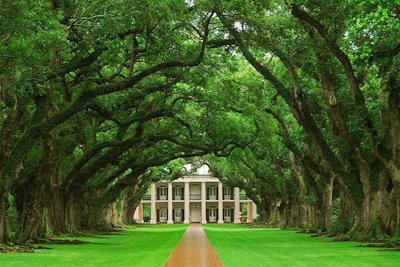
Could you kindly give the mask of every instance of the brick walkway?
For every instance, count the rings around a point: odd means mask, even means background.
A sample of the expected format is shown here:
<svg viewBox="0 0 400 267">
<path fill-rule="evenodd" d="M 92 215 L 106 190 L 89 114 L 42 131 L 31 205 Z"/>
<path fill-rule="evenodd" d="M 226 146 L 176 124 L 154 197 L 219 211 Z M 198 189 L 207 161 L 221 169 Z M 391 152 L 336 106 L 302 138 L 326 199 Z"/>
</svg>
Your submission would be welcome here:
<svg viewBox="0 0 400 267">
<path fill-rule="evenodd" d="M 195 224 L 190 224 L 183 237 L 179 244 L 173 253 L 164 266 L 165 267 L 223 267 L 222 263 L 215 251 L 208 240 L 202 228 L 201 224 Z"/>
</svg>

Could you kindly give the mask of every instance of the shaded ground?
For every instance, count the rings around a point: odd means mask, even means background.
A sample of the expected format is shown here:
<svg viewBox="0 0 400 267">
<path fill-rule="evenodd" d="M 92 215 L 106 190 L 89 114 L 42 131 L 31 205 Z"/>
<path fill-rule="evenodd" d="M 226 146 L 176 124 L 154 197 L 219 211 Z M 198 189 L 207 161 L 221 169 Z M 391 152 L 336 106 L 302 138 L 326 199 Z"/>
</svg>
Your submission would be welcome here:
<svg viewBox="0 0 400 267">
<path fill-rule="evenodd" d="M 381 250 L 383 249 L 359 247 L 360 244 L 355 242 L 331 242 L 331 238 L 312 238 L 305 234 L 299 234 L 292 231 L 286 231 L 266 229 L 251 229 L 241 225 L 214 225 L 208 224 L 203 226 L 208 238 L 226 267 L 300 267 L 323 267 L 327 266 L 338 267 L 391 267 L 400 266 L 400 252 L 392 252 Z"/>
<path fill-rule="evenodd" d="M 190 225 L 178 246 L 165 265 L 165 267 L 223 267 L 222 263 L 207 239 L 207 238 L 202 228 L 201 224 L 190 224 Z"/>
<path fill-rule="evenodd" d="M 157 225 L 155 226 L 141 226 L 136 229 L 129 230 L 124 232 L 98 238 L 94 237 L 86 237 L 78 238 L 79 240 L 92 242 L 96 244 L 74 245 L 46 245 L 46 247 L 51 247 L 51 250 L 36 250 L 36 253 L 30 254 L 0 254 L 0 267 L 65 267 L 69 266 L 80 267 L 148 267 L 159 267 L 163 265 L 171 254 L 186 230 L 187 225 Z"/>
</svg>

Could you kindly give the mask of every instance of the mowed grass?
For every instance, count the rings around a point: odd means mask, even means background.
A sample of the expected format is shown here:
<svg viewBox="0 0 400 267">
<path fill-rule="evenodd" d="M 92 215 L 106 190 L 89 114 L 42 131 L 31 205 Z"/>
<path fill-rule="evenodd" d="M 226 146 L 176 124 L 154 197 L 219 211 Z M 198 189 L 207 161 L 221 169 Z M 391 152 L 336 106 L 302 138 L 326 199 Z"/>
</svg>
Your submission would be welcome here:
<svg viewBox="0 0 400 267">
<path fill-rule="evenodd" d="M 32 254 L 0 254 L 0 267 L 64 267 L 70 266 L 79 267 L 142 267 L 161 267 L 172 253 L 186 230 L 187 225 L 176 225 L 151 225 L 143 226 L 108 236 L 84 238 L 77 238 L 77 239 L 94 243 L 96 244 L 74 245 L 52 245 L 50 250 L 38 250 Z"/>
<path fill-rule="evenodd" d="M 300 234 L 293 231 L 286 231 L 270 229 L 252 229 L 242 225 L 210 225 L 203 226 L 208 238 L 226 267 L 296 267 L 301 266 L 314 267 L 323 267 L 327 266 L 338 267 L 391 267 L 400 266 L 400 252 L 396 251 L 386 251 L 381 249 L 360 247 L 360 243 L 354 242 L 332 242 L 330 238 L 312 238 L 306 234 Z"/>
</svg>

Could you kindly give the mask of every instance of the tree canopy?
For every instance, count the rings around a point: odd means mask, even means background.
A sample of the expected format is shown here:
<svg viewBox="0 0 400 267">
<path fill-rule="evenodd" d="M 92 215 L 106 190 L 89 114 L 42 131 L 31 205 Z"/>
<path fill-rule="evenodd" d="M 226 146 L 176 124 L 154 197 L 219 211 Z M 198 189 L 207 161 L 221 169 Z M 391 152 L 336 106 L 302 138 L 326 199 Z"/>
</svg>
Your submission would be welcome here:
<svg viewBox="0 0 400 267">
<path fill-rule="evenodd" d="M 83 0 L 19 1 L 2 0 L 0 17 L 0 242 L 20 242 L 45 237 L 49 234 L 101 229 L 105 228 L 104 214 L 114 202 L 124 202 L 124 223 L 131 223 L 134 210 L 152 180 L 177 178 L 183 174 L 182 166 L 186 161 L 201 158 L 209 163 L 214 174 L 225 182 L 242 188 L 258 204 L 260 219 L 267 224 L 333 233 L 344 239 L 387 240 L 398 232 L 400 185 L 400 84 L 398 73 L 400 45 L 399 1 L 386 0 L 307 1 L 301 0 L 236 1 L 130 0 L 87 1 Z"/>
</svg>

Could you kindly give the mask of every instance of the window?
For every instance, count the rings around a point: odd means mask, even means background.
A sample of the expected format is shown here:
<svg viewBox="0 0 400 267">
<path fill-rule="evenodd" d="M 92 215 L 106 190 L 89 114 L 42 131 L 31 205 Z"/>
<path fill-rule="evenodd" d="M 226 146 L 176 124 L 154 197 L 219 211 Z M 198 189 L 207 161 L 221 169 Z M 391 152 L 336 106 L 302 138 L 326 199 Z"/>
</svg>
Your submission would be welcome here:
<svg viewBox="0 0 400 267">
<path fill-rule="evenodd" d="M 224 209 L 224 217 L 231 217 L 231 209 Z"/>
<path fill-rule="evenodd" d="M 167 188 L 165 187 L 160 187 L 159 190 L 159 194 L 162 195 L 167 195 Z"/>
<path fill-rule="evenodd" d="M 210 209 L 209 212 L 209 217 L 216 217 L 216 209 Z"/>
<path fill-rule="evenodd" d="M 179 187 L 175 187 L 173 188 L 174 194 L 175 195 L 179 195 L 180 197 L 181 193 L 181 188 Z"/>
<path fill-rule="evenodd" d="M 181 217 L 182 210 L 180 209 L 175 209 L 174 212 L 175 212 L 174 217 L 179 218 Z"/>
<path fill-rule="evenodd" d="M 231 195 L 231 188 L 229 187 L 225 187 L 223 188 L 224 192 L 224 195 Z"/>
<path fill-rule="evenodd" d="M 159 193 L 158 199 L 161 200 L 167 200 L 167 187 L 163 186 L 165 187 L 159 187 L 158 190 L 158 195 Z"/>
<path fill-rule="evenodd" d="M 167 216 L 167 209 L 163 208 L 161 208 L 159 212 L 160 219 L 161 218 L 166 218 Z"/>
<path fill-rule="evenodd" d="M 209 187 L 209 195 L 216 195 L 216 187 Z"/>
</svg>

